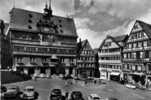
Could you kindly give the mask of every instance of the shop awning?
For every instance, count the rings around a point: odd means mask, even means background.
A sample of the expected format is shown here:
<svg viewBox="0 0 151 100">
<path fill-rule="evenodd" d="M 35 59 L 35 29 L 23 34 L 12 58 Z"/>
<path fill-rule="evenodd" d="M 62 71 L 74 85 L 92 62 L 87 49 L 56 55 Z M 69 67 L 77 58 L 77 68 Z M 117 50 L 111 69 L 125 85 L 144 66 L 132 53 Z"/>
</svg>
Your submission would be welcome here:
<svg viewBox="0 0 151 100">
<path fill-rule="evenodd" d="M 118 72 L 111 72 L 111 75 L 114 75 L 117 76 L 121 74 Z"/>
</svg>

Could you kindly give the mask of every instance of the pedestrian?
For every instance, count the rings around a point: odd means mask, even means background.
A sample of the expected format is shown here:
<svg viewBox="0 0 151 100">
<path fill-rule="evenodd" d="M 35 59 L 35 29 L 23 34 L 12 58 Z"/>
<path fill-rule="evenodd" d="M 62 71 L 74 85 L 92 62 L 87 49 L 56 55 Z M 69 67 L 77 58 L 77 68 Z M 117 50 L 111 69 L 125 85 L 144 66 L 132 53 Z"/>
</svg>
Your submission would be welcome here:
<svg viewBox="0 0 151 100">
<path fill-rule="evenodd" d="M 67 91 L 65 94 L 65 100 L 68 100 L 68 97 L 69 93 Z"/>
<path fill-rule="evenodd" d="M 97 82 L 95 79 L 94 81 L 95 85 Z"/>
<path fill-rule="evenodd" d="M 87 84 L 87 80 L 85 80 L 85 86 Z"/>
<path fill-rule="evenodd" d="M 65 96 L 61 96 L 61 100 L 67 100 Z M 59 98 L 59 100 L 60 100 L 60 99 Z"/>
<path fill-rule="evenodd" d="M 35 75 L 34 77 L 34 81 L 37 81 L 37 77 Z"/>
</svg>

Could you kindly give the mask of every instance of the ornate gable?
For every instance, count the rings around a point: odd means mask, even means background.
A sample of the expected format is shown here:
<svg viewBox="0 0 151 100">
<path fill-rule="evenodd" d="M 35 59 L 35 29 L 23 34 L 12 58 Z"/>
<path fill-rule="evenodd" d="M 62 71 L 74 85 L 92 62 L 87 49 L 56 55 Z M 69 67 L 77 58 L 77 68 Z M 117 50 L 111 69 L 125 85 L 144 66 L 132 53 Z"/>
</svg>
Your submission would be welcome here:
<svg viewBox="0 0 151 100">
<path fill-rule="evenodd" d="M 129 33 L 128 42 L 130 42 L 136 40 L 144 39 L 148 39 L 149 38 L 146 32 L 147 31 L 143 31 L 145 30 L 144 27 L 143 28 L 141 22 L 137 21 L 136 21 L 134 25 L 130 34 Z"/>
<path fill-rule="evenodd" d="M 90 42 L 87 42 L 84 48 L 88 49 L 92 49 L 89 43 Z"/>
<path fill-rule="evenodd" d="M 141 31 L 142 29 L 141 25 L 137 22 L 135 22 L 134 27 L 133 25 L 132 32 L 134 32 Z"/>
<path fill-rule="evenodd" d="M 120 46 L 111 38 L 107 38 L 104 43 L 103 46 L 103 47 L 108 48 L 116 48 Z"/>
</svg>

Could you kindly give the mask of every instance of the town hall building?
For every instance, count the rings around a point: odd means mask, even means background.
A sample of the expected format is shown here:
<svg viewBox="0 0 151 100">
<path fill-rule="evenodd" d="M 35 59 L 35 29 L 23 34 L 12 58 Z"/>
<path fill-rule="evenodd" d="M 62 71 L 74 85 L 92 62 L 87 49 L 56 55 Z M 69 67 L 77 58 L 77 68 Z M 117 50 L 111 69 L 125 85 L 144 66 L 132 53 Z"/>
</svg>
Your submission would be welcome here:
<svg viewBox="0 0 151 100">
<path fill-rule="evenodd" d="M 76 57 L 77 35 L 75 26 L 74 21 L 72 18 L 56 16 L 52 14 L 51 4 L 47 5 L 47 3 L 44 9 L 44 13 L 42 13 L 31 11 L 26 10 L 18 8 L 13 8 L 10 12 L 10 19 L 9 26 L 7 32 L 7 34 L 10 40 L 13 59 L 13 65 L 12 69 L 17 70 L 30 75 L 39 74 L 43 73 L 49 76 L 55 73 L 61 73 L 66 75 L 71 74 L 75 74 L 76 61 Z"/>
</svg>

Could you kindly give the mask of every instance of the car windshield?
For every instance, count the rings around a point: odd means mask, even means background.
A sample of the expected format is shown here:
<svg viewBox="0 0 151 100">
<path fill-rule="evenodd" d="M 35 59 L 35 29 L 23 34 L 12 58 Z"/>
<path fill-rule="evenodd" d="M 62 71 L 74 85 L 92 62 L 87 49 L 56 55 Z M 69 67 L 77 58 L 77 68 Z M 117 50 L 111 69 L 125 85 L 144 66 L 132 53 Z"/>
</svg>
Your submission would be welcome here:
<svg viewBox="0 0 151 100">
<path fill-rule="evenodd" d="M 34 91 L 34 89 L 26 89 L 26 91 L 30 91 L 28 92 L 33 91 Z"/>
<path fill-rule="evenodd" d="M 94 100 L 100 100 L 100 98 L 98 97 L 94 97 Z"/>
<path fill-rule="evenodd" d="M 52 97 L 51 95 L 51 100 L 57 100 L 61 97 L 58 95 L 53 95 Z"/>
<path fill-rule="evenodd" d="M 8 88 L 8 90 L 16 90 L 16 88 L 15 87 L 12 87 Z"/>
</svg>

